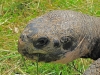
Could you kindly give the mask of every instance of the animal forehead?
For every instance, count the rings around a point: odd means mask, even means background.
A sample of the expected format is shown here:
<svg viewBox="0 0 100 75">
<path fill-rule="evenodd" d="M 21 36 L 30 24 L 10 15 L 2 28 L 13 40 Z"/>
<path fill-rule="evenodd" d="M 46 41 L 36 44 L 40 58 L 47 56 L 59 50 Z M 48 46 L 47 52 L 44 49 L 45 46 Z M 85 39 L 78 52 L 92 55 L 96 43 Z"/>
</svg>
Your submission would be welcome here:
<svg viewBox="0 0 100 75">
<path fill-rule="evenodd" d="M 52 11 L 46 14 L 47 16 L 48 17 L 52 19 L 56 19 L 56 17 L 59 18 L 63 18 L 68 17 L 72 18 L 76 16 L 77 14 L 77 16 L 81 14 L 82 16 L 82 14 L 74 11 L 66 10 L 55 10 L 57 11 Z"/>
<path fill-rule="evenodd" d="M 72 11 L 67 11 L 61 10 L 63 11 L 59 10 L 55 10 L 57 11 L 52 11 L 48 13 L 43 16 L 46 20 L 47 22 L 49 20 L 50 23 L 51 21 L 54 25 L 56 23 L 57 24 L 61 24 L 63 22 L 67 22 L 67 20 L 69 24 L 71 20 L 71 24 L 73 20 L 74 21 L 79 21 L 82 15 L 83 14 Z M 80 17 L 80 15 L 81 15 L 81 16 Z"/>
<path fill-rule="evenodd" d="M 79 19 L 81 16 L 78 17 L 78 13 L 71 11 L 70 12 L 66 11 L 62 11 L 58 10 L 60 11 L 53 11 L 46 14 L 33 20 L 29 23 L 29 26 L 33 28 L 33 27 L 36 28 L 34 27 L 48 29 L 48 30 L 51 29 L 58 29 L 63 28 L 61 29 L 66 28 L 65 26 L 66 26 L 68 27 L 67 28 L 72 26 L 70 25 L 79 25 L 76 23 L 80 22 L 80 19 Z"/>
<path fill-rule="evenodd" d="M 64 10 L 54 10 L 56 11 L 52 11 L 45 14 L 41 16 L 36 18 L 37 19 L 32 20 L 31 23 L 33 22 L 38 23 L 46 22 L 44 23 L 51 22 L 57 22 L 60 23 L 58 22 L 63 21 L 67 20 L 65 21 L 70 20 L 70 21 L 81 20 L 78 18 L 81 18 L 82 14 L 74 11 L 66 10 L 68 11 Z M 81 15 L 81 16 L 80 17 L 80 15 Z M 76 19 L 75 20 L 75 18 L 76 18 Z"/>
<path fill-rule="evenodd" d="M 87 22 L 87 20 L 83 18 L 87 17 L 88 19 L 89 17 L 80 13 L 72 11 L 56 10 L 57 11 L 53 11 L 48 13 L 36 18 L 37 19 L 34 19 L 30 22 L 26 28 L 28 29 L 24 29 L 28 32 L 31 33 L 35 32 L 33 33 L 39 33 L 40 34 L 41 33 L 50 35 L 48 34 L 57 34 L 58 33 L 59 34 L 63 32 L 64 33 L 69 35 L 70 34 L 74 32 L 74 31 L 77 32 L 81 29 L 82 26 L 84 26 L 84 22 L 83 24 L 84 21 Z M 81 19 L 82 17 L 83 19 Z"/>
</svg>

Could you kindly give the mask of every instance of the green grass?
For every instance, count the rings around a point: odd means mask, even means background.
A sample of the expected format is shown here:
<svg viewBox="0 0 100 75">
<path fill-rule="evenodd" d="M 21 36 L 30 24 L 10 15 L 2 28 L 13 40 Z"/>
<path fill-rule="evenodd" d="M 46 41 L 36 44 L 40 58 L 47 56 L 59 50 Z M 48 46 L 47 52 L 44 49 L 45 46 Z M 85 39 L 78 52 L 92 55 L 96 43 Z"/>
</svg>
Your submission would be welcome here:
<svg viewBox="0 0 100 75">
<path fill-rule="evenodd" d="M 91 60 L 89 59 L 79 59 L 72 62 L 66 65 L 64 64 L 45 63 L 38 63 L 38 69 L 37 67 L 37 63 L 30 60 L 24 59 L 17 51 L 17 43 L 19 36 L 21 32 L 27 24 L 30 19 L 31 21 L 31 19 L 41 15 L 52 10 L 56 10 L 60 9 L 65 10 L 63 9 L 69 10 L 73 10 L 85 13 L 86 14 L 97 16 L 99 16 L 100 18 L 100 1 L 98 0 L 1 0 L 0 3 L 0 75 L 14 75 L 18 73 L 19 74 L 33 75 L 37 75 L 37 69 L 38 71 L 38 75 L 81 75 L 91 62 Z"/>
</svg>

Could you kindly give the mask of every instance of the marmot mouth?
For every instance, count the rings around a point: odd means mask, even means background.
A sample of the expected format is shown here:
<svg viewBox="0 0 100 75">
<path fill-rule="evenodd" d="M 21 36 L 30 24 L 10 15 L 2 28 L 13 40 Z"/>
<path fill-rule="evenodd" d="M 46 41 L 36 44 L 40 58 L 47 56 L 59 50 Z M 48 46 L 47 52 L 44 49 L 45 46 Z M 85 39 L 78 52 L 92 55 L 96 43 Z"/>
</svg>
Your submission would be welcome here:
<svg viewBox="0 0 100 75">
<path fill-rule="evenodd" d="M 55 61 L 59 59 L 61 57 L 57 55 L 59 54 L 50 53 L 40 52 L 40 53 L 36 51 L 37 52 L 30 53 L 25 49 L 21 51 L 23 52 L 21 54 L 27 58 L 30 58 L 28 59 L 34 60 L 40 62 L 47 62 L 45 63 Z"/>
<path fill-rule="evenodd" d="M 24 54 L 25 57 L 39 62 L 44 62 L 48 63 L 49 62 L 56 61 L 57 60 L 56 57 L 54 57 L 48 54 L 37 53 L 33 53 L 31 54 Z"/>
</svg>

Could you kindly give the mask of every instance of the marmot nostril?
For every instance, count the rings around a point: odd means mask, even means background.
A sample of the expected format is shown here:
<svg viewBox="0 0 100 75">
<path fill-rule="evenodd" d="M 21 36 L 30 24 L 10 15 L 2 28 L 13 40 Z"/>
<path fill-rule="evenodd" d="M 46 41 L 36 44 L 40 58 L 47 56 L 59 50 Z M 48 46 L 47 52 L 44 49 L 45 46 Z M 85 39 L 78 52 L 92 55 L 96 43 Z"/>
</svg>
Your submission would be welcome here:
<svg viewBox="0 0 100 75">
<path fill-rule="evenodd" d="M 42 48 L 48 44 L 49 43 L 49 39 L 46 37 L 40 37 L 42 38 L 38 38 L 35 42 L 34 40 L 33 43 L 34 47 L 38 48 Z"/>
<path fill-rule="evenodd" d="M 20 38 L 21 40 L 25 42 L 26 40 L 27 42 L 27 36 L 22 34 L 21 33 Z"/>
</svg>

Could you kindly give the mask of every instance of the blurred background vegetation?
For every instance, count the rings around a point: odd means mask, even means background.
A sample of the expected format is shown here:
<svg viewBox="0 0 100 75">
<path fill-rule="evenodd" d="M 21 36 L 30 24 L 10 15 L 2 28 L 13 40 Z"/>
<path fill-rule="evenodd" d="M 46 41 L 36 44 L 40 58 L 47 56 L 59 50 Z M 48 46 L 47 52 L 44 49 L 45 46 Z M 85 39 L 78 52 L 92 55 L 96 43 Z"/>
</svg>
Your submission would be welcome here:
<svg viewBox="0 0 100 75">
<path fill-rule="evenodd" d="M 93 60 L 87 59 L 78 59 L 70 63 L 65 65 L 66 64 L 62 64 L 46 63 L 39 63 L 37 68 L 37 63 L 23 58 L 17 51 L 17 42 L 20 34 L 29 21 L 30 20 L 43 14 L 52 10 L 72 10 L 84 13 L 90 15 L 100 17 L 100 0 L 1 0 L 0 3 L 0 75 L 14 75 L 16 74 L 35 75 L 39 74 L 37 75 L 81 75 L 84 71 L 89 65 L 92 61 Z"/>
</svg>

